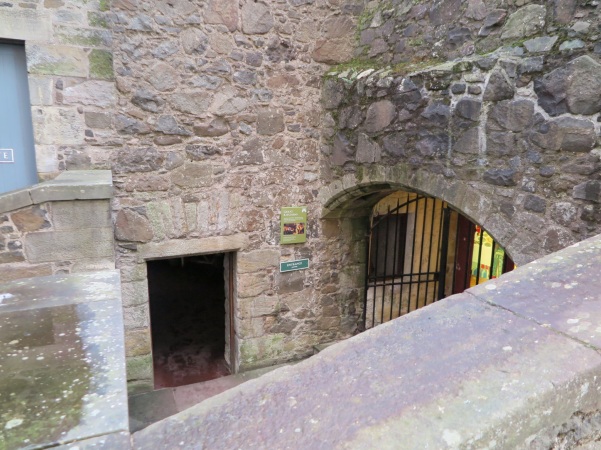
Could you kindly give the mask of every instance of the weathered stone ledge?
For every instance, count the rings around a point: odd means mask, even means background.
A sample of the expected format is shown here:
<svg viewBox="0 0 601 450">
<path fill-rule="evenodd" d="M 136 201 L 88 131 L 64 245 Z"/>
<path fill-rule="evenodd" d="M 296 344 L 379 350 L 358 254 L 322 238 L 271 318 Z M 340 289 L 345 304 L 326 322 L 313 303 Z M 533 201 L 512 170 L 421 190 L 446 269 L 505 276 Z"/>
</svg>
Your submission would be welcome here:
<svg viewBox="0 0 601 450">
<path fill-rule="evenodd" d="M 0 387 L 0 448 L 5 449 L 125 449 L 129 448 L 128 416 L 123 325 L 121 310 L 120 280 L 118 271 L 112 270 L 91 273 L 49 276 L 0 283 Z"/>
<path fill-rule="evenodd" d="M 69 171 L 63 172 L 54 179 L 26 188 L 0 195 L 0 213 L 9 212 L 21 208 L 50 201 L 84 200 L 107 199 L 111 198 L 113 190 L 111 170 L 83 170 L 81 171 Z"/>
<path fill-rule="evenodd" d="M 523 448 L 581 448 L 601 441 L 601 430 L 598 425 L 601 407 L 601 328 L 597 326 L 601 319 L 601 279 L 597 273 L 601 260 L 601 235 L 519 268 L 507 275 L 383 325 L 331 347 L 296 366 L 283 368 L 244 384 L 134 434 L 134 448 L 318 448 L 441 449 L 472 448 L 518 449 Z"/>
</svg>

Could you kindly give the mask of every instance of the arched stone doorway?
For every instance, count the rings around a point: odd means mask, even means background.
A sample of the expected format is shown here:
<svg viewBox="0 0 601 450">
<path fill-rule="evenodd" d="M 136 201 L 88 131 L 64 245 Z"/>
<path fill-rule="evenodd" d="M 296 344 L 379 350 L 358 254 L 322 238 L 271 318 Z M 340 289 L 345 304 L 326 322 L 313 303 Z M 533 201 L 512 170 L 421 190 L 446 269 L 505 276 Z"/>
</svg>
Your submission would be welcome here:
<svg viewBox="0 0 601 450">
<path fill-rule="evenodd" d="M 317 286 L 324 298 L 328 296 L 335 276 L 338 287 L 336 297 L 340 305 L 340 335 L 363 330 L 363 315 L 365 308 L 366 280 L 368 257 L 368 246 L 372 212 L 375 205 L 383 199 L 397 191 L 403 191 L 439 199 L 472 223 L 480 226 L 490 234 L 491 238 L 508 253 L 518 266 L 530 261 L 530 255 L 522 251 L 525 243 L 519 239 L 519 234 L 499 213 L 488 194 L 479 192 L 468 184 L 448 179 L 441 175 L 419 171 L 412 171 L 400 165 L 385 167 L 375 165 L 358 180 L 356 174 L 349 174 L 327 186 L 320 194 L 323 207 L 321 225 L 322 233 L 327 239 L 323 253 L 330 256 L 333 275 L 324 277 Z"/>
<path fill-rule="evenodd" d="M 407 191 L 397 191 L 381 200 L 374 206 L 371 214 L 366 261 L 365 285 L 362 324 L 361 329 L 367 329 L 401 316 L 442 299 L 499 276 L 513 269 L 515 265 L 507 253 L 487 231 L 450 207 L 446 201 Z"/>
</svg>

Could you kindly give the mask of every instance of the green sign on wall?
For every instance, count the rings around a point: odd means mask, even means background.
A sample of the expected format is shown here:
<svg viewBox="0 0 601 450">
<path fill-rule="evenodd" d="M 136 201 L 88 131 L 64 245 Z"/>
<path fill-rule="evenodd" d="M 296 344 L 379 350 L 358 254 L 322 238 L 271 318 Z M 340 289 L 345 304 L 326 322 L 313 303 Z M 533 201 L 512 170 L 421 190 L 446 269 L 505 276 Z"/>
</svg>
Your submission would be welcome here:
<svg viewBox="0 0 601 450">
<path fill-rule="evenodd" d="M 307 269 L 309 266 L 309 259 L 301 259 L 303 260 L 288 261 L 284 262 L 280 262 L 280 272 L 286 272 L 298 270 Z"/>
<path fill-rule="evenodd" d="M 306 233 L 307 211 L 307 207 L 283 207 L 281 210 L 281 229 L 280 244 L 289 244 L 302 243 L 306 242 Z"/>
</svg>

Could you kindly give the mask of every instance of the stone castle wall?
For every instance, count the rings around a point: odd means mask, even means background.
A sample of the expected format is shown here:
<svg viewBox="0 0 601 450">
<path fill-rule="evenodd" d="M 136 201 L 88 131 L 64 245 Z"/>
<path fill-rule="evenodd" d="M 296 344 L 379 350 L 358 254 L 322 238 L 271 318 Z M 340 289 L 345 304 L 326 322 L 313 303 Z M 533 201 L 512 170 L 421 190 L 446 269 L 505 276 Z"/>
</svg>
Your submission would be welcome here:
<svg viewBox="0 0 601 450">
<path fill-rule="evenodd" d="M 415 190 L 440 197 L 488 229 L 519 264 L 599 232 L 599 98 L 597 29 L 599 8 L 591 2 L 559 1 L 550 2 L 461 0 L 364 2 L 360 0 L 275 0 L 260 2 L 241 0 L 172 1 L 124 0 L 85 3 L 47 0 L 44 4 L 3 2 L 0 11 L 13 26 L 10 37 L 26 40 L 39 173 L 47 177 L 67 169 L 112 169 L 116 191 L 112 206 L 117 267 L 121 268 L 129 377 L 133 391 L 152 388 L 152 369 L 146 265 L 148 259 L 214 252 L 236 252 L 236 328 L 239 367 L 249 368 L 306 356 L 315 344 L 348 337 L 356 331 L 361 313 L 369 210 L 377 200 L 396 189 Z M 279 246 L 279 208 L 298 205 L 309 207 L 308 242 L 302 245 Z M 309 270 L 280 274 L 279 261 L 310 258 Z M 18 26 L 32 19 L 37 27 Z"/>
</svg>

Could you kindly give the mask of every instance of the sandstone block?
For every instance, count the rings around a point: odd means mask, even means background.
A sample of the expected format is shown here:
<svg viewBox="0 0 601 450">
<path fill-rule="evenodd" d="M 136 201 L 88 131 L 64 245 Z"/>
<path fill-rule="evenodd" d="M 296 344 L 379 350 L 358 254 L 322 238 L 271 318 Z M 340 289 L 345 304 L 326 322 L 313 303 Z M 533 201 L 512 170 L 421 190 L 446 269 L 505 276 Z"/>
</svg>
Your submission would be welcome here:
<svg viewBox="0 0 601 450">
<path fill-rule="evenodd" d="M 177 88 L 179 75 L 175 69 L 166 63 L 162 62 L 157 62 L 149 71 L 149 73 L 146 79 L 156 89 L 160 91 L 169 91 Z"/>
<path fill-rule="evenodd" d="M 264 34 L 270 31 L 274 25 L 274 21 L 269 6 L 262 2 L 252 1 L 248 1 L 242 6 L 241 13 L 242 29 L 245 34 Z"/>
<path fill-rule="evenodd" d="M 250 165 L 255 165 L 262 164 L 264 161 L 262 150 L 262 141 L 258 138 L 254 137 L 243 143 L 241 147 L 237 147 L 235 153 L 232 157 L 231 163 L 233 166 Z"/>
<path fill-rule="evenodd" d="M 179 93 L 175 93 L 169 97 L 169 102 L 173 108 L 179 111 L 197 116 L 201 115 L 206 113 L 213 100 L 210 94 L 203 92 L 183 92 Z"/>
<path fill-rule="evenodd" d="M 273 135 L 281 132 L 285 130 L 284 119 L 284 115 L 282 110 L 274 108 L 261 109 L 257 114 L 257 133 L 263 135 Z"/>
<path fill-rule="evenodd" d="M 210 137 L 216 137 L 224 135 L 229 132 L 229 127 L 227 123 L 223 118 L 217 118 L 208 123 L 203 124 L 194 127 L 194 132 L 197 136 Z"/>
<path fill-rule="evenodd" d="M 97 49 L 92 49 L 88 55 L 89 65 L 89 73 L 91 78 L 96 78 L 100 79 L 111 80 L 114 78 L 113 69 L 113 54 L 109 51 Z"/>
<path fill-rule="evenodd" d="M 2 23 L 0 30 L 0 38 L 21 40 L 28 42 L 49 42 L 52 38 L 52 21 L 51 12 L 47 10 L 41 9 L 2 8 L 0 11 L 0 23 Z"/>
<path fill-rule="evenodd" d="M 38 231 L 45 228 L 49 228 L 51 225 L 47 217 L 47 211 L 43 209 L 38 205 L 36 205 L 29 208 L 22 209 L 12 214 L 11 219 L 19 231 L 24 233 L 29 232 Z"/>
<path fill-rule="evenodd" d="M 148 283 L 145 279 L 141 281 L 127 282 L 123 282 L 121 285 L 121 290 L 124 308 L 131 307 L 148 303 L 149 299 L 148 287 Z"/>
<path fill-rule="evenodd" d="M 242 298 L 258 296 L 271 288 L 271 283 L 269 277 L 264 273 L 261 272 L 257 273 L 243 273 L 238 275 L 237 282 L 237 287 L 238 297 Z"/>
<path fill-rule="evenodd" d="M 99 107 L 104 108 L 114 107 L 116 102 L 116 92 L 114 83 L 102 81 L 87 81 L 73 86 L 69 86 L 63 89 L 63 103 L 68 104 L 74 104 Z"/>
<path fill-rule="evenodd" d="M 25 265 L 13 264 L 2 264 L 2 281 L 7 282 L 13 280 L 27 278 L 39 277 L 52 275 L 52 265 L 48 263 L 43 264 L 29 264 Z"/>
<path fill-rule="evenodd" d="M 153 377 L 153 362 L 151 354 L 140 356 L 133 356 L 126 358 L 126 366 L 127 380 L 144 380 L 146 379 L 151 380 Z"/>
<path fill-rule="evenodd" d="M 126 357 L 142 356 L 150 354 L 152 350 L 150 335 L 150 330 L 146 329 L 138 329 L 134 330 L 125 330 L 125 347 Z"/>
<path fill-rule="evenodd" d="M 53 104 L 53 80 L 51 77 L 43 76 L 28 76 L 29 86 L 29 91 L 31 103 L 32 106 L 45 106 Z"/>
<path fill-rule="evenodd" d="M 85 127 L 83 119 L 83 115 L 78 113 L 75 109 L 54 107 L 48 107 L 43 109 L 33 108 L 32 117 L 34 125 L 34 136 L 37 144 L 75 145 L 84 143 L 84 133 Z"/>
<path fill-rule="evenodd" d="M 237 259 L 237 269 L 239 273 L 257 272 L 263 270 L 271 268 L 273 269 L 278 267 L 280 256 L 279 250 L 263 249 L 245 253 L 239 253 Z"/>
<path fill-rule="evenodd" d="M 115 237 L 121 241 L 147 242 L 153 239 L 153 231 L 147 218 L 134 211 L 127 209 L 122 209 L 117 214 L 115 225 Z"/>
<path fill-rule="evenodd" d="M 238 28 L 239 11 L 238 0 L 210 0 L 207 5 L 204 14 L 205 22 L 211 24 L 224 24 L 231 33 Z"/>
<path fill-rule="evenodd" d="M 171 179 L 174 184 L 181 187 L 186 188 L 206 187 L 212 185 L 213 173 L 213 166 L 208 163 L 198 163 L 187 163 L 171 172 Z"/>
<path fill-rule="evenodd" d="M 24 237 L 24 247 L 29 261 L 35 263 L 88 258 L 113 258 L 113 232 L 112 228 L 91 228 L 74 230 L 30 233 Z"/>
<path fill-rule="evenodd" d="M 84 120 L 87 127 L 94 128 L 103 129 L 107 129 L 111 127 L 112 121 L 111 115 L 106 113 L 92 112 L 84 112 Z"/>
</svg>

